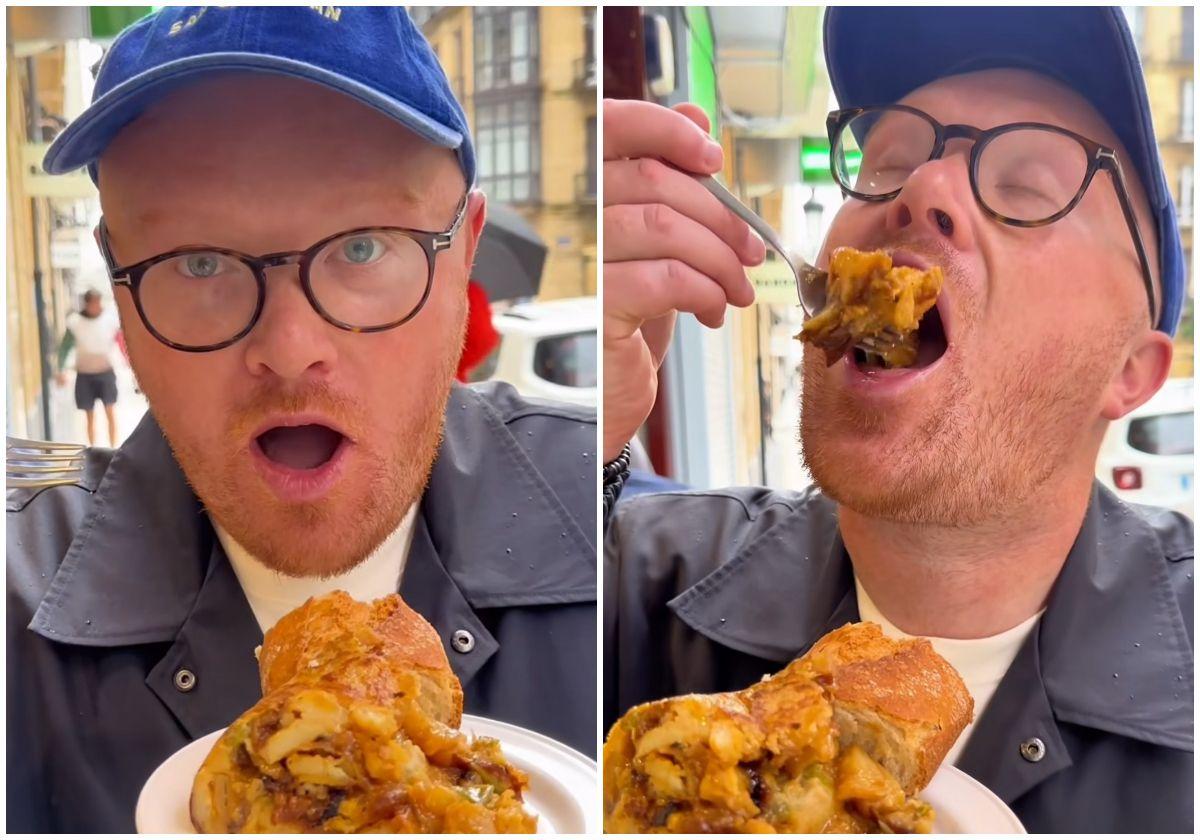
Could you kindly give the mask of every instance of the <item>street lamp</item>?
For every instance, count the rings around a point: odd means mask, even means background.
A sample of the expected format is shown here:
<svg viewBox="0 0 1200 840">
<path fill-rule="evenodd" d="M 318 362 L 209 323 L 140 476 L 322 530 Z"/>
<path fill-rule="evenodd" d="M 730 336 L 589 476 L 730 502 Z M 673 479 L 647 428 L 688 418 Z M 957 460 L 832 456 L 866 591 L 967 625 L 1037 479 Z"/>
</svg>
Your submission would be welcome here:
<svg viewBox="0 0 1200 840">
<path fill-rule="evenodd" d="M 817 199 L 814 186 L 809 200 L 804 203 L 803 208 L 806 224 L 807 243 L 810 249 L 810 253 L 814 258 L 820 244 L 821 224 L 824 207 Z"/>
</svg>

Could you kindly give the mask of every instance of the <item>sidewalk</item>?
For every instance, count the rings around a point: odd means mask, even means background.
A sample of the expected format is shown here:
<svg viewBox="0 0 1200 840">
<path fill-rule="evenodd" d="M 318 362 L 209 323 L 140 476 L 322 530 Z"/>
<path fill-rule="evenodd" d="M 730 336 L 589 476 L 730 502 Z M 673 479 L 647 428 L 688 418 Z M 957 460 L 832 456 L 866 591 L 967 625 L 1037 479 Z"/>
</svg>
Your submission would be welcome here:
<svg viewBox="0 0 1200 840">
<path fill-rule="evenodd" d="M 74 400 L 74 374 L 69 372 L 66 386 L 60 387 L 51 381 L 51 410 L 54 439 L 60 442 L 87 443 L 85 418 L 83 412 L 76 408 Z M 118 445 L 126 439 L 140 421 L 147 409 L 147 403 L 143 395 L 135 393 L 135 382 L 132 371 L 123 359 L 118 359 L 115 368 L 117 378 L 118 398 L 115 409 L 115 414 L 118 433 Z M 109 446 L 107 424 L 102 405 L 97 401 L 95 409 L 95 429 L 96 445 L 104 447 Z"/>
</svg>

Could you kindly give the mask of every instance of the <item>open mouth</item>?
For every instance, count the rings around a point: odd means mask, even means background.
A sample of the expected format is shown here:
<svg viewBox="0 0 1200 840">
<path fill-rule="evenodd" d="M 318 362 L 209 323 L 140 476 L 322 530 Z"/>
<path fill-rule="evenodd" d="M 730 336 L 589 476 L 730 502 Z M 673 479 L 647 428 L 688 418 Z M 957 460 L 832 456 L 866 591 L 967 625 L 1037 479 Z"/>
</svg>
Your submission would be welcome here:
<svg viewBox="0 0 1200 840">
<path fill-rule="evenodd" d="M 890 370 L 919 370 L 932 366 L 944 355 L 948 348 L 948 340 L 938 304 L 936 304 L 925 315 L 919 323 L 916 336 L 917 344 L 917 354 L 912 364 L 899 367 L 889 367 L 883 364 L 882 358 L 875 354 L 866 352 L 856 346 L 852 352 L 853 364 L 862 372 L 878 372 Z"/>
<path fill-rule="evenodd" d="M 328 463 L 346 440 L 345 436 L 336 430 L 320 424 L 272 427 L 258 436 L 256 441 L 263 455 L 273 464 L 293 470 L 316 470 Z"/>
</svg>

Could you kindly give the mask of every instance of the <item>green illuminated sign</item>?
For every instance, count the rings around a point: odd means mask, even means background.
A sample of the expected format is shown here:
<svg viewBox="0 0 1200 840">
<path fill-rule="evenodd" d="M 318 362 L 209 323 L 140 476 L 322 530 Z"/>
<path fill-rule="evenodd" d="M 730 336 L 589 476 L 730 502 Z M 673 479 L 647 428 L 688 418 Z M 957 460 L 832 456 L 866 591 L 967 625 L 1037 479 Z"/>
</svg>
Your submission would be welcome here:
<svg viewBox="0 0 1200 840">
<path fill-rule="evenodd" d="M 833 181 L 830 163 L 830 145 L 826 139 L 817 137 L 803 137 L 801 143 L 800 159 L 803 182 L 808 184 L 829 183 Z M 845 154 L 850 176 L 857 175 L 861 161 L 861 151 L 847 149 Z"/>
<path fill-rule="evenodd" d="M 125 28 L 151 13 L 155 7 L 128 6 L 111 7 L 107 6 L 90 7 L 91 37 L 97 39 L 115 38 Z"/>
</svg>

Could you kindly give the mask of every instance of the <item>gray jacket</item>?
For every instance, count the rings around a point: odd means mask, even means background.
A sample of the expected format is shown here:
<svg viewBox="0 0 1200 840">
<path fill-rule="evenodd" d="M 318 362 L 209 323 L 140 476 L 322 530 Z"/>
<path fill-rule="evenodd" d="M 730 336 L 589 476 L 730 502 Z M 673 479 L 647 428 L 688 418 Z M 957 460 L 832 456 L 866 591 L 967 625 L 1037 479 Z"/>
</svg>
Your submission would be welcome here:
<svg viewBox="0 0 1200 840">
<path fill-rule="evenodd" d="M 1008 802 L 1030 832 L 1192 832 L 1193 820 L 1193 526 L 1180 514 L 1126 505 L 1097 484 L 1081 530 L 1049 598 L 1046 611 L 982 713 L 956 765 Z M 606 730 L 629 706 L 666 695 L 741 689 L 806 651 L 822 634 L 859 618 L 851 565 L 839 532 L 836 505 L 814 489 L 801 494 L 745 489 L 638 497 L 619 503 L 606 535 L 604 716 Z"/>
<path fill-rule="evenodd" d="M 225 726 L 261 696 L 253 650 L 263 637 L 218 540 L 150 415 L 117 452 L 92 450 L 80 485 L 9 493 L 7 521 L 8 831 L 132 832 L 134 805 L 143 782 L 161 761 L 192 740 Z M 466 695 L 466 711 L 529 727 L 594 755 L 596 734 L 595 419 L 591 410 L 525 401 L 506 385 L 453 389 L 447 409 L 445 436 L 421 505 L 399 593 L 438 630 Z M 194 675 L 194 684 L 178 677 L 184 670 Z"/>
</svg>

